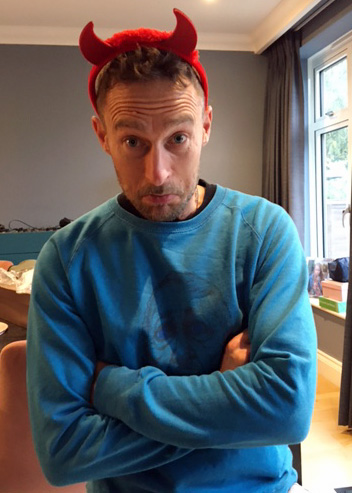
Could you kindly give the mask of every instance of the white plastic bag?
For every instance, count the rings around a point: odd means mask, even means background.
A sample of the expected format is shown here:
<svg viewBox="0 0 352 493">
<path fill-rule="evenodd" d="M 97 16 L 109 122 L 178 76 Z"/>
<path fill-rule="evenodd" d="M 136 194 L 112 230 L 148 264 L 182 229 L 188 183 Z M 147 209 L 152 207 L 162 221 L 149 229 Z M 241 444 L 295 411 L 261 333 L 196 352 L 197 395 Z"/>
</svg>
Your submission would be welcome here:
<svg viewBox="0 0 352 493">
<path fill-rule="evenodd" d="M 15 271 L 7 271 L 4 269 L 0 268 L 0 286 L 8 286 L 15 289 L 17 293 L 22 294 L 24 293 L 29 294 L 31 293 L 31 289 L 34 270 L 33 268 L 31 269 L 17 272 Z"/>
</svg>

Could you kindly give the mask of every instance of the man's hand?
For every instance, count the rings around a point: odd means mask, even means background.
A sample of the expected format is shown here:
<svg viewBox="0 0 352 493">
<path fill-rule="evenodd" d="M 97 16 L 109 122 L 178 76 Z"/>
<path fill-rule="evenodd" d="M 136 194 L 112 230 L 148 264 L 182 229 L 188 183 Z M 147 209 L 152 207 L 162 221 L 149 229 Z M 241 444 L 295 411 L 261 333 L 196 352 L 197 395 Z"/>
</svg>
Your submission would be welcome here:
<svg viewBox="0 0 352 493">
<path fill-rule="evenodd" d="M 227 370 L 233 370 L 248 363 L 250 358 L 250 343 L 248 333 L 248 329 L 245 329 L 243 332 L 237 335 L 228 342 L 225 348 L 223 357 L 220 369 L 221 373 Z"/>
<path fill-rule="evenodd" d="M 101 361 L 98 361 L 96 365 L 96 366 L 91 387 L 90 400 L 91 404 L 93 404 L 94 393 L 95 385 L 96 381 L 101 370 L 107 366 L 109 366 L 110 365 Z"/>
</svg>

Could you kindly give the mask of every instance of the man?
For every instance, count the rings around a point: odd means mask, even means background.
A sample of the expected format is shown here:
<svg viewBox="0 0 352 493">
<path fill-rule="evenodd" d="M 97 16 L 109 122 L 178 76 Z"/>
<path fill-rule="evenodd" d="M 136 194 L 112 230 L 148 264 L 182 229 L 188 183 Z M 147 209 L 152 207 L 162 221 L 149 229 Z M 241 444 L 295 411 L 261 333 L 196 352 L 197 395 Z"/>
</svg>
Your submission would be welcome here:
<svg viewBox="0 0 352 493">
<path fill-rule="evenodd" d="M 177 26 L 173 34 L 143 29 L 120 33 L 106 42 L 97 39 L 90 23 L 81 34 L 80 46 L 83 53 L 93 64 L 88 91 L 97 114 L 93 119 L 94 130 L 104 151 L 111 156 L 123 193 L 65 227 L 50 239 L 38 258 L 31 299 L 28 338 L 28 388 L 31 420 L 36 448 L 43 470 L 54 485 L 88 481 L 89 492 L 281 492 L 291 491 L 297 477 L 287 444 L 301 442 L 308 432 L 314 399 L 316 336 L 307 294 L 307 268 L 295 229 L 285 211 L 271 203 L 198 180 L 201 149 L 209 140 L 212 117 L 205 72 L 195 51 L 196 33 L 190 21 L 177 10 Z"/>
</svg>

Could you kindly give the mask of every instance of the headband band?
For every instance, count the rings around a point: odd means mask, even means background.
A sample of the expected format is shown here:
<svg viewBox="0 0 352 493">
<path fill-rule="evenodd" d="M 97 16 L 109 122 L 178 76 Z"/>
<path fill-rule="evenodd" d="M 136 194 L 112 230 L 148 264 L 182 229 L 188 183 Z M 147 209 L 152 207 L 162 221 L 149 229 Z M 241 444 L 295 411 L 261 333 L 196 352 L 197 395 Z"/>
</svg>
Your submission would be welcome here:
<svg viewBox="0 0 352 493">
<path fill-rule="evenodd" d="M 139 46 L 153 47 L 165 51 L 171 52 L 178 56 L 194 68 L 199 77 L 200 82 L 204 92 L 205 104 L 206 109 L 208 105 L 208 86 L 206 73 L 199 61 L 199 54 L 195 49 L 197 42 L 197 33 L 193 24 L 187 16 L 177 9 L 173 9 L 177 22 L 174 31 L 170 32 L 166 32 L 142 28 L 134 30 L 128 30 L 117 33 L 110 38 L 104 41 L 97 37 L 93 30 L 94 26 L 92 22 L 89 22 L 82 31 L 79 40 L 79 46 L 82 54 L 93 66 L 90 72 L 88 84 L 89 96 L 95 111 L 97 111 L 96 98 L 96 81 L 99 74 L 105 66 L 111 62 L 116 56 L 129 51 L 133 51 Z"/>
</svg>

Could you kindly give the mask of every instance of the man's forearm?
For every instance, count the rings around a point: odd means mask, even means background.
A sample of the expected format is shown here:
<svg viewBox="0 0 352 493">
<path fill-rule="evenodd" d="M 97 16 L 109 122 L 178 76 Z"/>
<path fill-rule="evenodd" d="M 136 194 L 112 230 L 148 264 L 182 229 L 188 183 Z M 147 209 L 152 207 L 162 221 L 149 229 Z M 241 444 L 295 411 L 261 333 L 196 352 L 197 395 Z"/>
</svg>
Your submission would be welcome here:
<svg viewBox="0 0 352 493">
<path fill-rule="evenodd" d="M 136 371 L 125 368 L 107 367 L 101 373 L 97 383 L 94 401 L 94 406 L 102 413 L 120 419 L 137 432 L 156 440 L 182 447 L 197 448 L 231 448 L 276 445 L 301 441 L 308 431 L 315 381 L 315 372 L 310 362 L 310 352 L 301 352 L 302 365 L 298 366 L 292 359 L 277 355 L 265 361 L 252 362 L 235 370 L 199 376 L 169 377 L 156 368 L 148 367 Z"/>
<path fill-rule="evenodd" d="M 245 330 L 231 339 L 225 347 L 221 364 L 219 370 L 222 372 L 229 370 L 233 370 L 248 363 L 250 358 L 250 345 L 248 333 L 248 329 Z M 112 365 L 98 360 L 95 370 L 91 387 L 91 396 L 90 400 L 93 404 L 96 381 L 101 371 L 107 366 L 114 366 Z"/>
</svg>

